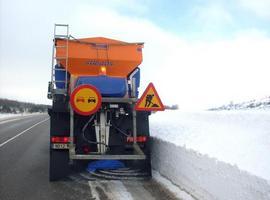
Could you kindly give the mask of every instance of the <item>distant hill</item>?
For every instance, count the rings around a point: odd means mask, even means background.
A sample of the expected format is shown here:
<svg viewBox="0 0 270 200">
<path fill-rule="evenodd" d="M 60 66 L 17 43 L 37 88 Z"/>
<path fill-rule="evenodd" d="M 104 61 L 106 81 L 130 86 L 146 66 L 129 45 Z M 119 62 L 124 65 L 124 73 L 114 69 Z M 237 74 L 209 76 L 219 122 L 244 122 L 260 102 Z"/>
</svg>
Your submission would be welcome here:
<svg viewBox="0 0 270 200">
<path fill-rule="evenodd" d="M 43 112 L 47 112 L 48 105 L 41 104 L 37 104 L 24 102 L 13 100 L 6 99 L 0 98 L 0 113 L 26 113 Z"/>
<path fill-rule="evenodd" d="M 221 106 L 216 108 L 212 108 L 208 110 L 241 110 L 258 109 L 270 109 L 270 96 L 269 96 L 261 99 L 256 99 L 240 103 L 236 103 L 232 102 L 226 105 Z"/>
</svg>

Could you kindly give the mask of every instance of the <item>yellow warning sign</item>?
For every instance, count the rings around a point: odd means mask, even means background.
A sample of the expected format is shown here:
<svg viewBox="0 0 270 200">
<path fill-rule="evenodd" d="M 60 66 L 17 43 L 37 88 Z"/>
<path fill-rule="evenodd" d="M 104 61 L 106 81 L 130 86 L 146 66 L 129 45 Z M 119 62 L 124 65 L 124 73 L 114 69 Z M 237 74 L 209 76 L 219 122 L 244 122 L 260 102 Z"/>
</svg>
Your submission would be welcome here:
<svg viewBox="0 0 270 200">
<path fill-rule="evenodd" d="M 94 113 L 100 108 L 101 104 L 101 96 L 99 92 L 94 86 L 90 85 L 80 85 L 72 92 L 70 102 L 72 107 L 75 112 L 81 115 L 89 115 Z"/>
<path fill-rule="evenodd" d="M 150 83 L 147 87 L 140 99 L 137 102 L 135 108 L 135 110 L 142 111 L 161 111 L 165 110 L 164 106 L 161 101 L 157 92 L 153 84 L 154 83 Z"/>
</svg>

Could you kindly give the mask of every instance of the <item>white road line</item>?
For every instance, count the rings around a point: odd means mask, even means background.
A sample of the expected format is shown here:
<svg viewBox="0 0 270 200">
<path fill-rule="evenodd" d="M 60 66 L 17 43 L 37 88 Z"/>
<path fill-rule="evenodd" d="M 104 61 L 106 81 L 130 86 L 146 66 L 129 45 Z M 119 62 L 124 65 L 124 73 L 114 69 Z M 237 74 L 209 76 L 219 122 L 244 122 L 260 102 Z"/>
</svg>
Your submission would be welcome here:
<svg viewBox="0 0 270 200">
<path fill-rule="evenodd" d="M 29 130 L 42 123 L 49 120 L 49 118 L 46 119 L 41 121 L 35 124 L 28 128 L 16 135 L 11 138 L 0 144 L 0 148 L 9 142 L 13 140 L 23 134 Z"/>
</svg>

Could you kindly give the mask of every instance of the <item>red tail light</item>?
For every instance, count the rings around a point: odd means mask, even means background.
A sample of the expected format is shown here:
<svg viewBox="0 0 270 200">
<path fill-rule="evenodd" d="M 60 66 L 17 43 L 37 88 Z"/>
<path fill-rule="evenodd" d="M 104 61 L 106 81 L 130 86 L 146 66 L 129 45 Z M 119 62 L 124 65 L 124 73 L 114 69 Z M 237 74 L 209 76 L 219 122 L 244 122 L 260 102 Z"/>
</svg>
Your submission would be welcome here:
<svg viewBox="0 0 270 200">
<path fill-rule="evenodd" d="M 83 146 L 83 152 L 86 154 L 90 153 L 90 147 L 88 146 Z"/>
<path fill-rule="evenodd" d="M 133 138 L 135 137 L 127 137 L 127 142 L 134 142 L 134 138 L 136 142 L 146 142 L 147 141 L 147 137 L 145 136 L 136 136 L 138 137 Z"/>
<path fill-rule="evenodd" d="M 52 138 L 51 136 L 51 142 L 54 143 L 69 143 L 71 139 L 70 137 L 62 136 L 61 137 L 57 136 L 53 136 Z"/>
</svg>

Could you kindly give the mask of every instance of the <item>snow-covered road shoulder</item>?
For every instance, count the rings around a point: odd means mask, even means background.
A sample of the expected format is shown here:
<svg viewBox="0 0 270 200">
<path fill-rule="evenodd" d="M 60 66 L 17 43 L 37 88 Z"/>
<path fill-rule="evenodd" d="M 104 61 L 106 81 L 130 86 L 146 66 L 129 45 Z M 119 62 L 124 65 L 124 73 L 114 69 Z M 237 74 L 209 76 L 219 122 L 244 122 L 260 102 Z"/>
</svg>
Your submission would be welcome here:
<svg viewBox="0 0 270 200">
<path fill-rule="evenodd" d="M 184 188 L 182 188 L 175 184 L 173 182 L 161 175 L 160 174 L 158 171 L 154 170 L 152 170 L 152 175 L 155 180 L 160 184 L 171 192 L 177 197 L 183 200 L 198 200 L 193 195 L 184 190 Z"/>
<path fill-rule="evenodd" d="M 10 113 L 0 113 L 0 121 L 8 120 L 9 119 L 23 117 L 42 114 L 44 113 L 16 113 L 18 114 Z"/>
<path fill-rule="evenodd" d="M 270 112 L 268 111 L 251 110 L 247 111 L 211 111 L 189 112 L 179 111 L 166 111 L 151 115 L 150 120 L 151 136 L 176 144 L 178 146 L 185 147 L 200 153 L 232 165 L 236 165 L 242 170 L 250 172 L 252 174 L 265 179 L 270 180 L 270 158 L 269 154 L 270 134 Z"/>
<path fill-rule="evenodd" d="M 256 199 L 265 200 L 270 200 L 270 186 L 266 180 L 259 178 L 239 169 L 235 166 L 228 164 L 198 153 L 192 150 L 189 150 L 185 148 L 156 138 L 151 138 L 152 152 L 152 163 L 153 169 L 159 172 L 163 176 L 170 180 L 175 184 L 188 193 L 201 200 L 210 200 L 215 199 L 226 200 L 230 199 L 245 200 L 252 200 Z"/>
<path fill-rule="evenodd" d="M 25 116 L 25 114 L 24 113 L 20 114 L 22 113 L 18 114 L 8 113 L 0 113 L 0 120 L 5 120 L 11 118 L 23 116 Z"/>
</svg>

